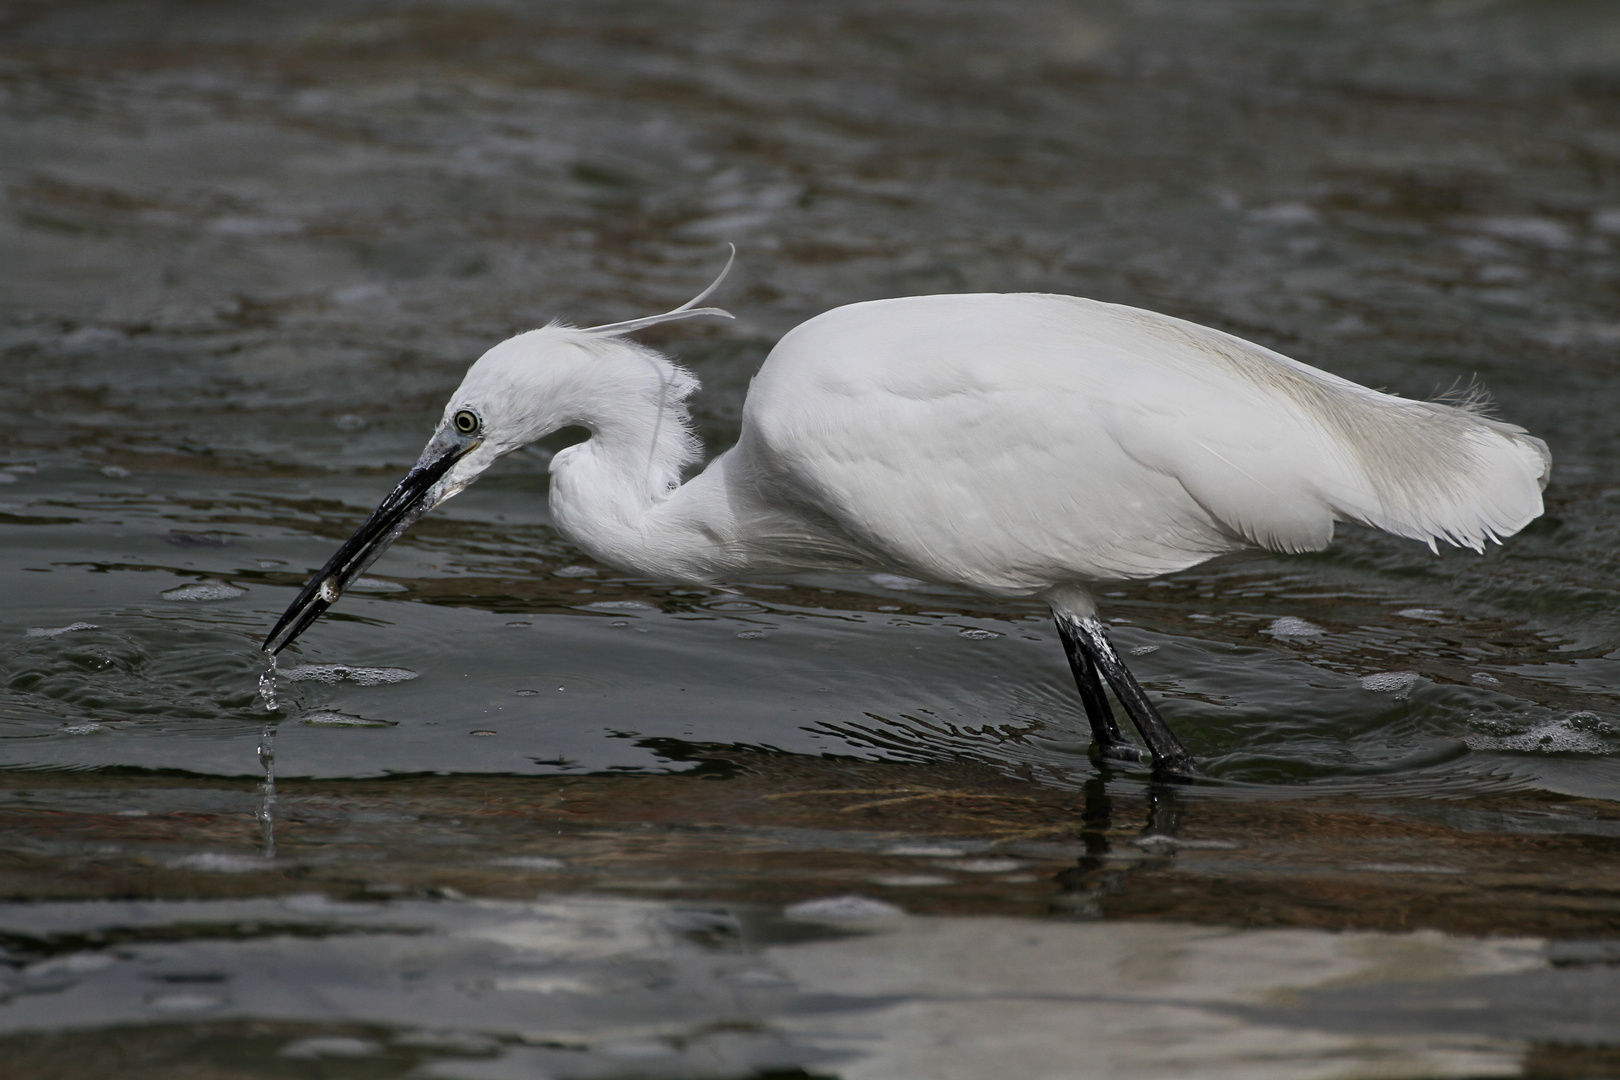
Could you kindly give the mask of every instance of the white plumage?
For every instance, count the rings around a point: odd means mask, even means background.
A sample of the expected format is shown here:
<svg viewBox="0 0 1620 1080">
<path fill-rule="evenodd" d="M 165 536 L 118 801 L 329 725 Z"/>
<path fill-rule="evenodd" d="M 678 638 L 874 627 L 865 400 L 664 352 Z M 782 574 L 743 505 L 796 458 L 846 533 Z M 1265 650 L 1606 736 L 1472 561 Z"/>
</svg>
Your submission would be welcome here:
<svg viewBox="0 0 1620 1080">
<path fill-rule="evenodd" d="M 680 475 L 698 456 L 684 401 L 698 384 L 685 369 L 621 336 L 638 327 L 694 314 L 696 301 L 665 315 L 589 330 L 552 325 L 509 339 L 473 364 L 412 476 L 423 476 L 408 508 L 312 581 L 345 584 L 426 509 L 461 489 L 498 457 L 564 426 L 583 425 L 592 437 L 554 456 L 550 507 L 557 527 L 593 558 L 661 580 L 712 581 L 797 569 L 889 571 L 1000 596 L 1040 596 L 1054 607 L 1084 697 L 1100 671 L 1138 722 L 1160 765 L 1189 772 L 1178 743 L 1126 699 L 1141 688 L 1122 683 L 1088 592 L 1091 583 L 1166 574 L 1246 546 L 1301 553 L 1328 545 L 1335 521 L 1361 521 L 1401 536 L 1474 548 L 1513 534 L 1540 514 L 1550 461 L 1545 443 L 1470 406 L 1414 401 L 1375 392 L 1220 331 L 1134 308 L 1057 295 L 972 293 L 879 300 L 835 309 L 797 326 L 772 349 L 749 390 L 739 442 L 683 484 Z M 1131 758 L 1128 750 L 1088 696 L 1086 706 L 1105 756 Z"/>
</svg>

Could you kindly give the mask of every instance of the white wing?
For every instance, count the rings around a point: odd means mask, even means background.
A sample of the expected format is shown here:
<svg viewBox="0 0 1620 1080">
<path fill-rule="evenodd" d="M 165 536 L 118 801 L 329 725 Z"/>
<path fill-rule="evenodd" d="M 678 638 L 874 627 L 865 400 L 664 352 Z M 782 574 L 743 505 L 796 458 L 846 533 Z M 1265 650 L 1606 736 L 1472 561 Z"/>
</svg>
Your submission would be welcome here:
<svg viewBox="0 0 1620 1080">
<path fill-rule="evenodd" d="M 814 318 L 783 337 L 751 387 L 740 450 L 758 476 L 750 486 L 777 503 L 835 523 L 855 547 L 878 552 L 891 565 L 993 592 L 1027 593 L 1064 581 L 1152 576 L 1189 566 L 1249 544 L 1287 552 L 1319 549 L 1330 542 L 1334 519 L 1363 521 L 1405 536 L 1471 545 L 1513 533 L 1539 514 L 1548 458 L 1544 444 L 1517 429 L 1454 407 L 1385 396 L 1220 332 L 1140 310 L 1061 296 L 979 294 L 909 298 L 852 305 Z"/>
</svg>

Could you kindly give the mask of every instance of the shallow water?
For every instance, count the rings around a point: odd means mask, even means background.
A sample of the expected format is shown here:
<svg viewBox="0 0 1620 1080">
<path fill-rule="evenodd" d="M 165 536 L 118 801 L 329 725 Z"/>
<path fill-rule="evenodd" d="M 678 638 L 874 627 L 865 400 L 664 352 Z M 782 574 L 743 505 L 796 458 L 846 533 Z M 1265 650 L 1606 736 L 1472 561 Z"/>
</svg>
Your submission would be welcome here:
<svg viewBox="0 0 1620 1080">
<path fill-rule="evenodd" d="M 336 1060 L 382 1075 L 988 1075 L 971 1057 L 953 1074 L 921 1050 L 971 1026 L 978 974 L 933 968 L 949 935 L 1050 934 L 1053 955 L 1091 955 L 1097 933 L 1146 935 L 1120 971 L 1202 933 L 1293 933 L 1212 1018 L 1188 1004 L 1186 1057 L 1073 1058 L 1079 1029 L 1130 1039 L 1129 993 L 1018 1009 L 998 1073 L 1111 1075 L 1260 1075 L 1458 1075 L 1606 1076 L 1615 1017 L 1574 1007 L 1556 1020 L 1525 1003 L 1602 997 L 1620 906 L 1612 868 L 1620 825 L 1620 631 L 1615 351 L 1620 342 L 1620 12 L 1597 2 L 918 3 L 887 4 L 624 3 L 15 4 L 0 20 L 0 801 L 6 806 L 3 927 L 19 985 L 0 1007 L 9 1055 L 63 1075 L 112 1075 L 122 1055 L 170 1055 L 223 1075 L 316 1075 Z M 1209 777 L 1171 792 L 1130 771 L 1099 778 L 1057 637 L 1040 610 L 886 578 L 805 577 L 703 590 L 632 578 L 590 563 L 549 528 L 545 445 L 515 456 L 413 530 L 284 659 L 265 710 L 258 643 L 298 588 L 413 461 L 464 367 L 497 339 L 556 317 L 593 324 L 668 309 L 709 280 L 730 240 L 741 254 L 721 301 L 738 321 L 647 332 L 704 380 L 696 410 L 711 451 L 733 439 L 747 380 L 779 333 L 828 306 L 907 292 L 1033 289 L 1135 304 L 1218 326 L 1368 384 L 1420 397 L 1477 384 L 1554 450 L 1547 516 L 1483 557 L 1350 529 L 1318 556 L 1240 556 L 1104 596 L 1117 641 Z M 615 918 L 659 925 L 701 908 L 727 945 L 617 944 L 520 999 L 546 1022 L 407 1009 L 414 977 L 482 987 L 506 959 L 464 941 L 547 918 L 570 941 L 598 896 Z M 1345 976 L 1369 996 L 1277 1008 L 1295 970 L 1360 945 L 1415 956 L 1409 968 Z M 849 939 L 887 945 L 770 968 L 793 988 L 721 1011 L 710 964 L 833 955 Z M 800 939 L 791 905 L 853 893 L 905 910 Z M 297 950 L 362 930 L 412 943 L 333 957 L 344 992 Z M 652 950 L 684 974 L 635 1001 L 608 987 Z M 169 1010 L 153 980 L 168 965 L 211 978 L 172 992 L 233 1003 Z M 1483 1006 L 1466 1025 L 1406 999 L 1432 984 Z M 364 906 L 293 917 L 283 897 L 319 895 Z M 1053 992 L 998 968 L 997 1001 Z M 1514 977 L 1457 959 L 1502 956 L 1520 938 Z M 341 1014 L 281 1002 L 365 996 Z M 917 986 L 946 987 L 957 1005 L 919 1004 Z M 683 1049 L 745 1025 L 708 1058 Z M 1191 995 L 1177 973 L 1142 994 Z M 48 1037 L 68 1024 L 100 1033 L 68 1044 Z"/>
</svg>

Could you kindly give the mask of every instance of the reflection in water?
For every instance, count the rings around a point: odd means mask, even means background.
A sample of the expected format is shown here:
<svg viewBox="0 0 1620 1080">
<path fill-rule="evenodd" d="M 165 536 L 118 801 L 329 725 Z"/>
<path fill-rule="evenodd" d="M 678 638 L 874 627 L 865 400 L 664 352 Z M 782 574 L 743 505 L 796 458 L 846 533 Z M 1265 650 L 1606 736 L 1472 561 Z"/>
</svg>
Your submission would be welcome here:
<svg viewBox="0 0 1620 1080">
<path fill-rule="evenodd" d="M 1164 1049 L 1143 1018 L 1189 1033 L 1195 1062 L 1157 1062 L 1155 1075 L 1194 1076 L 1236 1045 L 1228 1076 L 1368 1074 L 1353 1040 L 1425 1029 L 1419 1045 L 1380 1043 L 1414 1075 L 1615 1076 L 1614 1063 L 1564 1057 L 1620 1037 L 1589 1017 L 1618 996 L 1580 940 L 1613 938 L 1620 864 L 1620 446 L 1614 298 L 1620 283 L 1620 114 L 1612 54 L 1620 7 L 1597 3 L 1348 4 L 1286 0 L 768 5 L 733 1 L 501 4 L 406 0 L 105 4 L 10 4 L 0 38 L 0 699 L 0 843 L 17 965 L 0 966 L 0 1025 L 2 1058 L 87 1077 L 104 1061 L 172 1061 L 166 1071 L 316 1076 L 344 1052 L 364 1075 L 657 1075 L 696 1060 L 631 1023 L 637 1001 L 737 1074 L 866 1075 L 949 1075 L 921 1052 L 969 1032 L 1061 1047 L 1060 1077 L 1097 1048 Z M 1422 398 L 1478 374 L 1508 419 L 1547 437 L 1559 462 L 1544 519 L 1489 554 L 1439 553 L 1350 526 L 1319 556 L 1232 558 L 1101 598 L 1117 642 L 1209 778 L 1160 793 L 1142 771 L 1097 775 L 1060 649 L 1042 613 L 893 580 L 810 579 L 726 592 L 622 578 L 590 565 L 549 528 L 544 453 L 515 454 L 383 557 L 376 582 L 298 644 L 307 679 L 264 682 L 259 640 L 297 588 L 410 462 L 470 359 L 501 337 L 557 317 L 603 322 L 680 303 L 725 240 L 739 244 L 734 324 L 647 336 L 703 379 L 695 413 L 712 452 L 737 438 L 744 389 L 777 334 L 841 302 L 939 291 L 1042 290 L 1133 304 L 1221 327 L 1362 383 Z M 1189 1013 L 1170 1001 L 1231 984 L 1293 992 L 1251 966 L 1263 946 L 1358 977 L 1358 946 L 1389 959 L 1384 975 L 1492 952 L 1513 936 L 1559 939 L 1576 966 L 1521 971 L 1543 983 L 1403 991 L 1407 1011 L 1319 996 L 1281 1023 L 1309 1046 L 1213 993 Z M 542 945 L 579 939 L 590 911 L 525 908 L 539 893 L 665 898 L 617 908 L 738 966 L 661 991 L 653 952 L 548 973 Z M 328 979 L 329 945 L 284 934 L 289 921 L 429 927 L 435 948 L 460 917 L 511 930 L 510 969 L 452 947 L 367 967 L 381 938 L 341 936 L 354 980 Z M 859 1004 L 797 1044 L 775 1003 L 726 1019 L 678 1012 L 772 980 Z M 778 943 L 785 905 L 853 893 L 912 911 L 889 932 L 800 926 Z M 1103 988 L 1151 982 L 1156 1004 L 1013 998 L 1026 989 L 1074 995 L 1079 962 L 1129 940 L 1142 964 L 1084 969 Z M 140 897 L 263 897 L 136 943 Z M 326 985 L 349 1019 L 295 1018 L 254 996 L 258 963 L 286 962 L 286 1002 Z M 995 964 L 1029 936 L 1066 966 L 1049 987 Z M 125 944 L 167 975 L 223 979 L 204 988 L 153 984 Z M 369 971 L 399 974 L 374 1011 L 360 1016 Z M 241 1019 L 169 1024 L 230 996 Z M 978 971 L 1000 997 L 939 1002 Z M 517 907 L 456 912 L 456 892 Z M 518 1019 L 482 1027 L 492 1000 Z M 1041 1075 L 994 1061 L 980 1075 Z"/>
</svg>

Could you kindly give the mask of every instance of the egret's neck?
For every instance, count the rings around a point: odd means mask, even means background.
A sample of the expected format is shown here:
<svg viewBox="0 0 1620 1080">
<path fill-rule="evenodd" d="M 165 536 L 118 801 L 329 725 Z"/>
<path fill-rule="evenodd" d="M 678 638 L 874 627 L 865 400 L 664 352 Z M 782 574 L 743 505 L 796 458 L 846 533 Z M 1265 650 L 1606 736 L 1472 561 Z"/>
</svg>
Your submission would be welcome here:
<svg viewBox="0 0 1620 1080">
<path fill-rule="evenodd" d="M 589 440 L 560 452 L 553 460 L 550 505 L 553 522 L 564 535 L 598 561 L 630 571 L 664 579 L 705 580 L 727 572 L 714 532 L 703 527 L 704 518 L 725 515 L 718 486 L 705 476 L 682 488 L 681 472 L 697 455 L 698 445 L 690 429 L 686 410 L 678 397 L 650 387 L 650 393 L 620 394 L 594 411 L 583 409 L 578 422 L 593 432 Z"/>
</svg>

